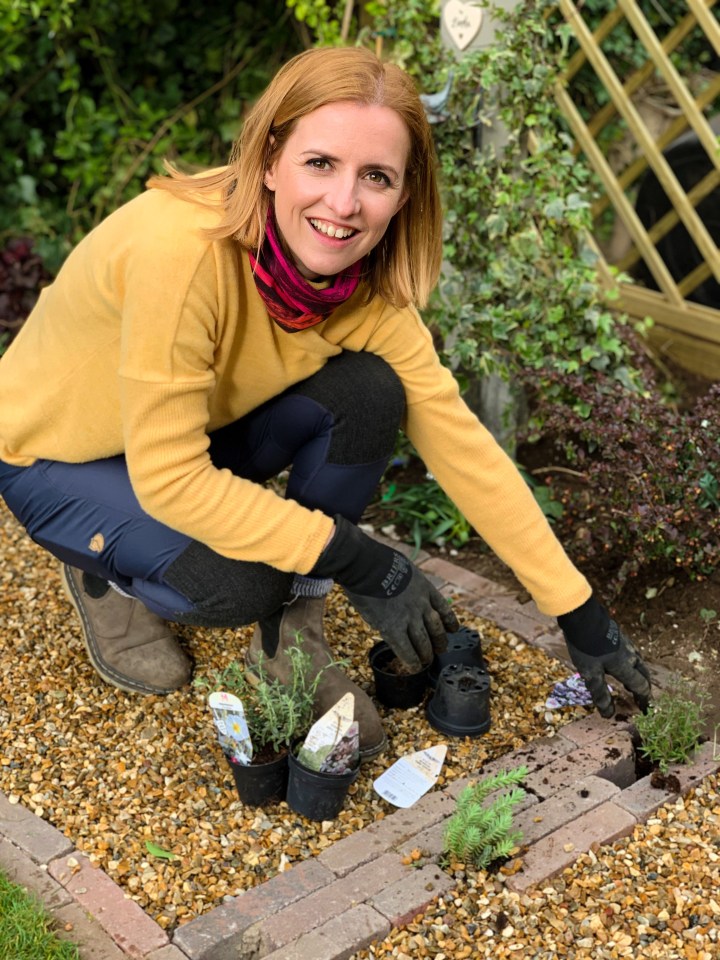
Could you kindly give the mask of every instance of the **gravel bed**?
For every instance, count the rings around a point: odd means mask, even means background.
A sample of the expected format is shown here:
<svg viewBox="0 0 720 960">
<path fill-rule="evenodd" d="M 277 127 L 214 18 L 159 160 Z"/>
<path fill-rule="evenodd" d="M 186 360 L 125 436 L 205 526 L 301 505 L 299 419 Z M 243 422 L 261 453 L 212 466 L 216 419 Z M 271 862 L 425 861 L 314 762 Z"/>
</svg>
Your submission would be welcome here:
<svg viewBox="0 0 720 960">
<path fill-rule="evenodd" d="M 556 957 L 585 960 L 633 957 L 669 960 L 713 960 L 720 956 L 720 778 L 711 776 L 685 798 L 661 808 L 646 824 L 638 825 L 632 836 L 582 855 L 575 864 L 542 887 L 519 895 L 505 887 L 503 871 L 494 876 L 454 866 L 457 887 L 451 894 L 438 900 L 410 925 L 392 931 L 386 940 L 354 955 L 350 960 L 407 960 L 427 957 L 439 960 L 492 957 L 496 960 L 549 960 Z"/>
<path fill-rule="evenodd" d="M 0 502 L 0 628 L 5 650 L 0 665 L 0 790 L 58 828 L 168 931 L 218 905 L 223 899 L 258 884 L 295 862 L 315 856 L 329 845 L 395 810 L 372 790 L 372 781 L 402 754 L 446 741 L 449 749 L 440 784 L 475 772 L 484 764 L 586 713 L 581 707 L 547 714 L 543 704 L 554 683 L 567 673 L 561 664 L 483 621 L 458 611 L 463 623 L 480 630 L 493 682 L 491 731 L 477 740 L 449 740 L 429 726 L 421 710 L 382 712 L 390 744 L 384 754 L 364 765 L 340 816 L 334 822 L 314 823 L 296 815 L 283 803 L 261 810 L 244 807 L 237 797 L 231 775 L 218 746 L 203 692 L 191 686 L 164 698 L 128 695 L 103 683 L 87 662 L 77 619 L 60 586 L 57 562 L 31 542 Z M 373 684 L 366 654 L 377 639 L 348 606 L 339 590 L 332 593 L 325 628 L 334 639 L 338 656 L 351 658 L 350 674 L 369 690 Z M 180 628 L 200 675 L 242 656 L 253 628 L 231 631 Z M 177 855 L 172 861 L 148 854 L 147 841 Z"/>
</svg>

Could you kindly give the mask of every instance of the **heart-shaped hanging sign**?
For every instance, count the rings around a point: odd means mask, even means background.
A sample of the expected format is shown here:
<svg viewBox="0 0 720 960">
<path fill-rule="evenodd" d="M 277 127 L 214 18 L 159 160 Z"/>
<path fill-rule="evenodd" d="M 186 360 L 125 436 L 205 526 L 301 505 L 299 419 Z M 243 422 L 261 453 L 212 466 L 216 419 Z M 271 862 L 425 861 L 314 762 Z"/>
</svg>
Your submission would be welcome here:
<svg viewBox="0 0 720 960">
<path fill-rule="evenodd" d="M 477 35 L 482 25 L 483 13 L 482 9 L 461 0 L 448 0 L 443 11 L 443 21 L 453 42 L 460 51 L 465 50 Z"/>
</svg>

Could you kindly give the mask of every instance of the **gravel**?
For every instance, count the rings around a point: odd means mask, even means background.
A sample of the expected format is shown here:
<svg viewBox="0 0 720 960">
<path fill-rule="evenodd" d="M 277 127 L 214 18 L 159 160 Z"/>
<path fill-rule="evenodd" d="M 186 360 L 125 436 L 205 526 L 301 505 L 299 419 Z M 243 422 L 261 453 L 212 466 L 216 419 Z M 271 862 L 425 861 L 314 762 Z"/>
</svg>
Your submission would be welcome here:
<svg viewBox="0 0 720 960">
<path fill-rule="evenodd" d="M 467 957 L 500 960 L 543 960 L 559 957 L 587 960 L 627 957 L 653 958 L 657 960 L 716 960 L 720 955 L 720 779 L 711 776 L 688 796 L 660 809 L 646 824 L 636 826 L 633 836 L 582 855 L 575 864 L 541 888 L 520 895 L 506 888 L 502 871 L 494 876 L 455 865 L 456 890 L 431 906 L 421 917 L 401 929 L 394 929 L 386 940 L 354 955 L 350 960 L 430 958 L 437 960 L 459 960 Z"/>
<path fill-rule="evenodd" d="M 547 715 L 543 704 L 551 688 L 566 672 L 560 664 L 488 623 L 458 611 L 463 623 L 480 630 L 493 681 L 492 728 L 478 740 L 449 740 L 429 726 L 421 709 L 382 712 L 390 746 L 383 754 L 364 765 L 337 820 L 316 824 L 294 813 L 283 803 L 264 809 L 245 808 L 238 799 L 229 769 L 218 745 L 204 693 L 191 685 L 165 698 L 128 695 L 102 682 L 87 661 L 77 618 L 61 589 L 57 561 L 30 540 L 0 503 L 1 588 L 0 615 L 4 653 L 0 661 L 0 788 L 12 802 L 19 802 L 58 828 L 166 929 L 171 930 L 295 863 L 317 855 L 331 844 L 395 810 L 372 790 L 372 781 L 402 754 L 447 741 L 449 749 L 440 784 L 475 772 L 481 766 L 587 712 L 580 707 Z M 348 605 L 340 591 L 332 592 L 325 625 L 338 656 L 351 659 L 350 675 L 369 690 L 373 683 L 367 655 L 376 638 Z M 179 633 L 196 662 L 196 673 L 203 674 L 243 656 L 253 628 L 232 631 L 179 628 Z M 147 841 L 177 856 L 171 860 L 149 854 Z"/>
<path fill-rule="evenodd" d="M 0 667 L 0 790 L 58 828 L 166 929 L 171 930 L 295 863 L 313 857 L 331 844 L 394 810 L 372 790 L 372 781 L 400 755 L 444 741 L 450 747 L 440 784 L 477 772 L 483 764 L 588 713 L 581 708 L 547 712 L 543 704 L 553 684 L 567 673 L 560 663 L 459 609 L 462 622 L 480 630 L 493 681 L 492 728 L 478 740 L 448 740 L 430 727 L 421 710 L 382 711 L 390 745 L 384 754 L 364 766 L 340 816 L 334 822 L 314 823 L 294 814 L 284 803 L 260 810 L 245 808 L 238 800 L 227 765 L 217 744 L 203 693 L 191 686 L 165 698 L 129 696 L 102 683 L 88 664 L 76 618 L 61 589 L 56 561 L 31 542 L 0 503 L 0 625 L 5 648 Z M 549 883 L 519 896 L 504 885 L 512 864 L 491 875 L 455 863 L 447 866 L 456 883 L 453 893 L 436 901 L 422 915 L 351 960 L 495 958 L 601 960 L 620 957 L 702 960 L 720 958 L 720 782 L 711 777 L 685 798 L 663 808 L 630 837 L 587 854 Z M 376 639 L 337 592 L 332 593 L 325 625 L 339 656 L 352 658 L 351 675 L 367 688 L 373 687 L 366 655 Z M 201 675 L 242 655 L 252 631 L 179 629 Z M 177 855 L 173 861 L 149 854 L 147 841 Z"/>
</svg>

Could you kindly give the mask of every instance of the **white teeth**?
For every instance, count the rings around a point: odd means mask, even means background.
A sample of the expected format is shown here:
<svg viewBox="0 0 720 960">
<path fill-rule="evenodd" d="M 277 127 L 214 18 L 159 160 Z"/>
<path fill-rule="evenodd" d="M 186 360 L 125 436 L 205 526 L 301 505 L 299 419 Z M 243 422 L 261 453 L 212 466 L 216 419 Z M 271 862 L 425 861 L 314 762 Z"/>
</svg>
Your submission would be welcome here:
<svg viewBox="0 0 720 960">
<path fill-rule="evenodd" d="M 320 232 L 330 237 L 336 237 L 340 239 L 344 239 L 352 235 L 355 231 L 349 228 L 334 227 L 333 225 L 317 219 L 310 219 L 311 224 Z"/>
</svg>

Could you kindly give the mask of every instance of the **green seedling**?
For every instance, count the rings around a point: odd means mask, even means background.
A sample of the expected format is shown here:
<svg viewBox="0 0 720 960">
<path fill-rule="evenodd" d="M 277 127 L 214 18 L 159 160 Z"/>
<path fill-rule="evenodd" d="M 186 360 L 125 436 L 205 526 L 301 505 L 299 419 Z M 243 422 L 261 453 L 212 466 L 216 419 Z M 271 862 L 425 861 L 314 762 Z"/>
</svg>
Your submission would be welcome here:
<svg viewBox="0 0 720 960">
<path fill-rule="evenodd" d="M 512 829 L 513 814 L 514 808 L 525 799 L 526 792 L 517 786 L 528 775 L 528 768 L 524 766 L 511 771 L 502 771 L 464 789 L 458 798 L 456 811 L 450 819 L 445 830 L 444 843 L 445 853 L 456 861 L 470 864 L 479 869 L 485 868 L 494 861 L 507 858 L 522 839 L 522 831 Z M 492 798 L 499 791 L 505 791 Z"/>
<path fill-rule="evenodd" d="M 699 743 L 703 727 L 704 710 L 709 695 L 696 683 L 675 675 L 664 690 L 653 700 L 647 713 L 638 715 L 635 719 L 635 725 L 642 741 L 640 749 L 644 756 L 657 765 L 661 773 L 666 773 L 671 763 L 688 763 Z"/>
</svg>

